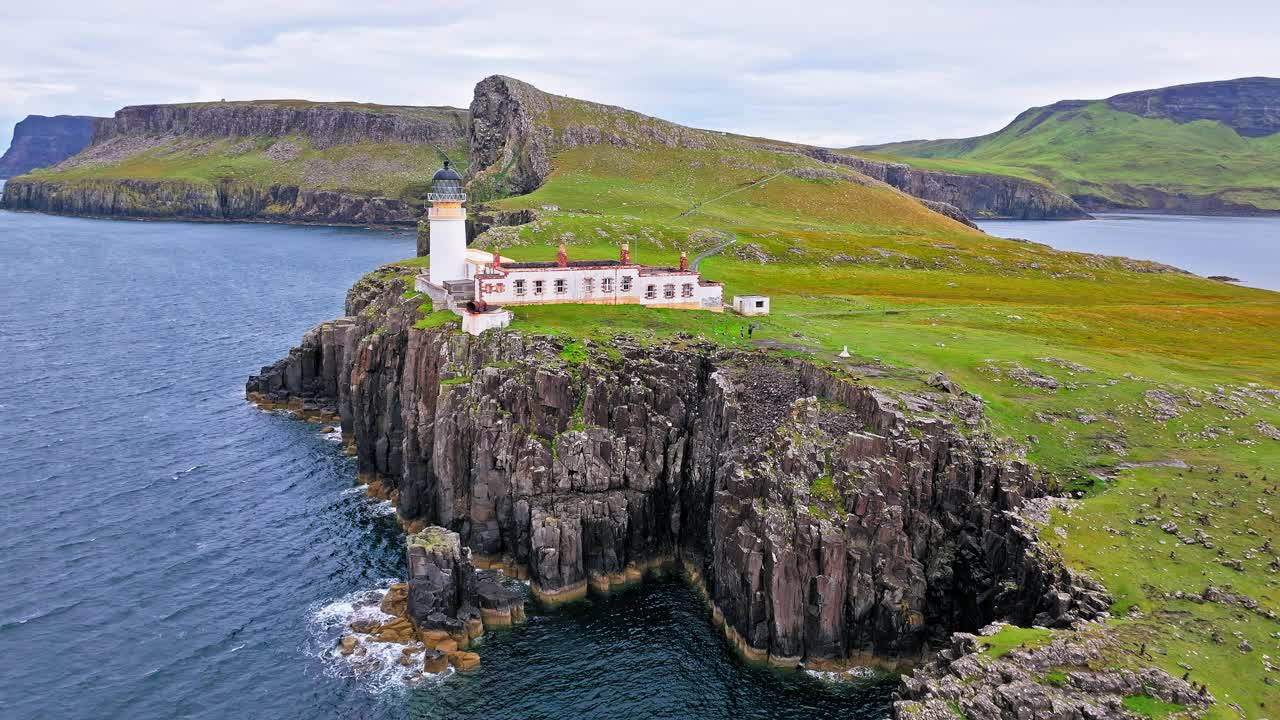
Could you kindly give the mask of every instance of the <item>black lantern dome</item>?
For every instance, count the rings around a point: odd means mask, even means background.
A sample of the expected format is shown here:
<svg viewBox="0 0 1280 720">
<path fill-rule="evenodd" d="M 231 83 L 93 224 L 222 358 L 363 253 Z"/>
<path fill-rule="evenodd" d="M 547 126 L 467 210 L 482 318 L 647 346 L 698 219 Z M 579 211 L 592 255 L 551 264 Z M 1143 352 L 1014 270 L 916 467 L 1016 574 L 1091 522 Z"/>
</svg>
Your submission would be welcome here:
<svg viewBox="0 0 1280 720">
<path fill-rule="evenodd" d="M 429 195 L 429 200 L 434 201 L 457 202 L 465 202 L 465 196 L 462 184 L 463 177 L 452 168 L 449 160 L 445 160 L 443 168 L 436 172 L 432 179 L 431 191 Z"/>
</svg>

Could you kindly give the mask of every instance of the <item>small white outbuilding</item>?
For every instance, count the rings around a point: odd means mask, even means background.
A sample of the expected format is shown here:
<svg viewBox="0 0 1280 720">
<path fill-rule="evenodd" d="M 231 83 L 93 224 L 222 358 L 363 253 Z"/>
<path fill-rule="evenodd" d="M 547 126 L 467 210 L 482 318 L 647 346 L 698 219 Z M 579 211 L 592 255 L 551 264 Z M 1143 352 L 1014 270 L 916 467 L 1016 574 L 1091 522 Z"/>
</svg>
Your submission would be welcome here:
<svg viewBox="0 0 1280 720">
<path fill-rule="evenodd" d="M 770 300 L 768 296 L 754 295 L 741 295 L 739 296 L 734 296 L 732 305 L 735 312 L 741 315 L 747 316 L 768 315 L 770 311 Z"/>
</svg>

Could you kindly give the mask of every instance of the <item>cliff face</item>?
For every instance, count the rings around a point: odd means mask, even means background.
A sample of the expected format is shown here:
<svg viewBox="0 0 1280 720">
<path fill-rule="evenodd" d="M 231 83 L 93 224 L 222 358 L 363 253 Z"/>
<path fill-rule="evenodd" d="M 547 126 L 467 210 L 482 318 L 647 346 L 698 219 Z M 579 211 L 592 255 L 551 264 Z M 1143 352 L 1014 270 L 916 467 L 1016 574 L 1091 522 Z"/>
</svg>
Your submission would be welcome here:
<svg viewBox="0 0 1280 720">
<path fill-rule="evenodd" d="M 1039 220 L 1052 219 L 1081 219 L 1090 217 L 1073 199 L 1049 186 L 1006 176 L 950 173 L 917 169 L 905 164 L 875 161 L 816 148 L 806 151 L 812 156 L 825 162 L 844 165 L 923 200 L 943 203 L 958 208 L 970 218 Z"/>
<path fill-rule="evenodd" d="M 99 144 L 121 136 L 180 135 L 211 138 L 303 135 L 318 149 L 361 142 L 386 142 L 448 146 L 466 136 L 467 111 L 445 107 L 372 106 L 355 103 L 315 103 L 300 101 L 262 101 L 130 106 L 122 109 L 98 124 L 93 140 Z"/>
<path fill-rule="evenodd" d="M 339 224 L 416 224 L 431 167 L 466 143 L 468 118 L 466 110 L 291 101 L 263 101 L 127 107 L 98 122 L 91 145 L 50 172 L 10 180 L 2 205 L 9 209 L 110 217 L 245 220 Z M 130 178 L 129 162 L 145 156 L 150 168 L 147 178 Z"/>
<path fill-rule="evenodd" d="M 52 166 L 84 149 L 92 140 L 96 118 L 85 116 L 71 116 L 63 115 L 51 117 L 30 115 L 15 126 L 11 145 L 0 159 L 0 179 L 21 175 L 33 169 Z"/>
<path fill-rule="evenodd" d="M 1280 131 L 1280 78 L 1252 77 L 1233 80 L 1189 84 L 1121 94 L 1107 99 L 1107 104 L 1114 109 L 1150 118 L 1162 118 L 1184 123 L 1200 120 L 1216 121 L 1234 129 L 1239 135 L 1247 137 L 1264 137 Z"/>
<path fill-rule="evenodd" d="M 974 428 L 982 426 L 978 400 L 954 397 L 892 398 L 808 363 L 684 342 L 648 348 L 617 337 L 609 350 L 565 353 L 557 341 L 501 331 L 476 338 L 446 328 L 413 330 L 414 302 L 401 300 L 402 283 L 365 280 L 348 295 L 347 317 L 317 327 L 284 359 L 249 380 L 246 392 L 255 400 L 307 409 L 332 406 L 355 441 L 361 472 L 392 487 L 403 519 L 449 527 L 474 551 L 524 569 L 543 598 L 569 598 L 634 577 L 646 565 L 674 558 L 682 561 L 713 607 L 713 617 L 747 656 L 780 664 L 913 659 L 952 629 L 974 629 L 995 618 L 1063 625 L 1106 609 L 1109 601 L 1095 586 L 1085 587 L 1042 556 L 1014 513 L 1025 496 L 1043 492 L 1025 464 L 1000 459 L 986 440 L 969 440 L 949 422 L 915 416 L 923 410 L 966 415 Z"/>
<path fill-rule="evenodd" d="M 291 185 L 258 186 L 246 183 L 221 183 L 216 185 L 176 181 L 124 180 L 77 181 L 69 183 L 23 179 L 6 184 L 2 207 L 15 210 L 28 210 L 77 216 L 234 221 L 267 221 L 333 224 L 396 225 L 416 222 L 417 211 L 400 199 L 359 197 L 333 191 L 303 190 Z"/>
</svg>

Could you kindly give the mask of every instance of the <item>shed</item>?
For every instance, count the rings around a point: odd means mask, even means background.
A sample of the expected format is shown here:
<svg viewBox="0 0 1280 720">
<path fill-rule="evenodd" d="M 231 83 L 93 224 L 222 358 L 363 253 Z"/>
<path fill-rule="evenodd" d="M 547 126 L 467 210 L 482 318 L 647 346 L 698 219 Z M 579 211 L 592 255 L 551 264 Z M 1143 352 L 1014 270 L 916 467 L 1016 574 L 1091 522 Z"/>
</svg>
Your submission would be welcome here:
<svg viewBox="0 0 1280 720">
<path fill-rule="evenodd" d="M 764 315 L 768 315 L 770 311 L 770 300 L 768 296 L 756 295 L 741 295 L 733 297 L 732 305 L 735 312 L 745 316 Z"/>
</svg>

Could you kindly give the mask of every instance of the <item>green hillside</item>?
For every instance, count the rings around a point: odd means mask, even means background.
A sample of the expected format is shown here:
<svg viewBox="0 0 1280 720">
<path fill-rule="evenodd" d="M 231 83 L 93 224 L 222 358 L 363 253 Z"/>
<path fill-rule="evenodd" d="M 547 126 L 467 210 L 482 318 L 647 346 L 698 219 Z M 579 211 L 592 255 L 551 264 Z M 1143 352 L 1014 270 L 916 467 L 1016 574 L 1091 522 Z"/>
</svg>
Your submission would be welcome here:
<svg viewBox="0 0 1280 720">
<path fill-rule="evenodd" d="M 445 155 L 465 168 L 467 147 L 462 142 L 443 151 L 428 145 L 367 142 L 319 148 L 303 135 L 277 137 L 267 136 L 207 139 L 186 137 L 160 138 L 138 151 L 117 156 L 78 158 L 54 168 L 34 171 L 21 179 L 74 183 L 92 180 L 171 180 L 214 185 L 225 182 L 248 182 L 263 186 L 278 184 L 316 190 L 329 190 L 361 196 L 398 198 L 420 206 L 425 198 L 427 177 L 422 168 L 438 166 Z"/>
<path fill-rule="evenodd" d="M 126 107 L 98 123 L 91 146 L 53 167 L 10 179 L 15 195 L 29 192 L 27 209 L 97 215 L 291 220 L 317 222 L 415 222 L 424 207 L 428 168 L 437 167 L 444 158 L 466 167 L 468 112 L 455 108 L 387 106 L 363 103 L 290 100 L 261 100 Z"/>
<path fill-rule="evenodd" d="M 919 167 L 967 173 L 995 173 L 1048 181 L 1089 209 L 1147 208 L 1194 212 L 1280 212 L 1280 133 L 1244 133 L 1216 119 L 1138 114 L 1116 108 L 1114 99 L 1084 102 L 1069 101 L 1026 111 L 1000 131 L 977 138 L 896 143 L 852 150 L 857 155 L 902 161 Z"/>
<path fill-rule="evenodd" d="M 665 263 L 737 239 L 701 264 L 706 277 L 726 282 L 726 294 L 770 294 L 774 308 L 749 339 L 739 336 L 747 321 L 735 315 L 616 306 L 516 307 L 513 328 L 606 344 L 617 332 L 656 340 L 692 336 L 730 346 L 770 348 L 835 365 L 871 384 L 914 393 L 938 392 L 926 380 L 939 370 L 985 400 L 993 431 L 1017 448 L 1060 490 L 1085 496 L 1069 513 L 1057 511 L 1043 537 L 1073 567 L 1104 582 L 1117 598 L 1110 627 L 1132 651 L 1112 659 L 1119 666 L 1154 664 L 1207 685 L 1219 700 L 1210 717 L 1239 717 L 1227 704 L 1238 704 L 1246 718 L 1273 717 L 1278 697 L 1261 658 L 1280 657 L 1280 623 L 1239 606 L 1177 599 L 1211 585 L 1252 597 L 1264 611 L 1280 611 L 1280 584 L 1265 539 L 1280 537 L 1275 516 L 1280 442 L 1270 436 L 1280 417 L 1280 294 L 1213 282 L 1149 262 L 1058 251 L 1042 245 L 990 237 L 934 214 L 891 189 L 802 157 L 772 152 L 726 136 L 699 139 L 656 125 L 623 141 L 573 146 L 590 114 L 560 107 L 554 126 L 543 117 L 550 171 L 536 191 L 492 203 L 499 208 L 535 208 L 539 219 L 522 226 L 493 228 L 476 243 L 520 260 L 551 260 L 562 241 L 572 258 L 615 257 L 618 243 L 629 242 L 639 262 Z M 1214 544 L 1182 544 L 1159 525 L 1174 518 L 1187 536 L 1197 527 L 1213 536 Z M 611 128 L 656 122 L 605 114 Z M 449 320 L 424 315 L 423 328 Z M 664 133 L 680 142 L 644 140 Z M 835 357 L 846 344 L 854 358 Z"/>
</svg>

